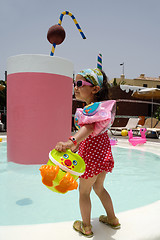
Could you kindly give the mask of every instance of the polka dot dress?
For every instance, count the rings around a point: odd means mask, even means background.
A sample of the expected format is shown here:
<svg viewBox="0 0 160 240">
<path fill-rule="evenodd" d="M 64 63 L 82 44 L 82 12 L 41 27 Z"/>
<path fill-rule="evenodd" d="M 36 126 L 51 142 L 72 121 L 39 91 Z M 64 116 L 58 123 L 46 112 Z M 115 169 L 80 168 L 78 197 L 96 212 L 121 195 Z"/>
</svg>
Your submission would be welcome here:
<svg viewBox="0 0 160 240">
<path fill-rule="evenodd" d="M 78 154 L 84 159 L 86 165 L 86 169 L 84 174 L 80 177 L 83 178 L 88 179 L 88 177 L 94 177 L 92 176 L 97 175 L 100 173 L 104 171 L 108 172 L 112 172 L 112 170 L 114 166 L 114 162 L 111 150 L 111 147 L 110 142 L 107 131 L 103 133 L 93 137 L 91 135 L 80 143 Z"/>
</svg>

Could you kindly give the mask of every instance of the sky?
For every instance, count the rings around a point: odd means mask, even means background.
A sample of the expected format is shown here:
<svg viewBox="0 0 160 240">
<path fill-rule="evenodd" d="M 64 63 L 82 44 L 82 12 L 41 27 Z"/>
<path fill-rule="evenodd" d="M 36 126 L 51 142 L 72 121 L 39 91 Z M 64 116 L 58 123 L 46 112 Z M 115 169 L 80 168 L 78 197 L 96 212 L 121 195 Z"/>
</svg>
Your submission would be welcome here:
<svg viewBox="0 0 160 240">
<path fill-rule="evenodd" d="M 4 73 L 7 68 L 7 59 L 11 56 L 22 54 L 40 54 L 49 55 L 51 50 L 52 46 L 47 39 L 47 34 L 48 30 L 52 25 L 57 24 L 61 13 L 64 11 L 69 11 L 74 15 L 82 29 L 87 39 L 83 40 L 70 16 L 65 15 L 62 22 L 66 35 L 64 42 L 56 47 L 55 56 L 68 59 L 74 63 L 74 70 L 76 74 L 81 70 L 87 68 L 95 68 L 97 65 L 97 57 L 100 52 L 103 57 L 103 69 L 110 80 L 114 77 L 119 77 L 122 73 L 122 66 L 119 65 L 124 62 L 124 73 L 126 78 L 136 78 L 142 73 L 149 77 L 160 77 L 160 19 L 159 14 L 160 4 L 160 0 L 67 0 L 0 0 L 0 79 L 4 80 Z"/>
</svg>

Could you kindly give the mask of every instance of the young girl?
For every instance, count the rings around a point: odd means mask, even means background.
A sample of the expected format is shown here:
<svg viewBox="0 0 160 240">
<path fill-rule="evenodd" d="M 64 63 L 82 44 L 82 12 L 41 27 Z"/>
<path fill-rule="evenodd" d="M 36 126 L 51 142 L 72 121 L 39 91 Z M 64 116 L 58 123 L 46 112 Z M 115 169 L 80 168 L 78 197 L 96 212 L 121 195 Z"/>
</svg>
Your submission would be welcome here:
<svg viewBox="0 0 160 240">
<path fill-rule="evenodd" d="M 92 237 L 93 235 L 91 224 L 91 204 L 90 195 L 92 188 L 98 196 L 103 205 L 106 212 L 107 216 L 103 215 L 99 217 L 99 221 L 111 226 L 113 228 L 120 228 L 119 220 L 116 218 L 113 207 L 111 198 L 109 194 L 105 189 L 103 185 L 105 178 L 107 172 L 111 172 L 114 165 L 113 157 L 111 151 L 111 147 L 107 131 L 107 129 L 113 122 L 115 114 L 115 101 L 110 100 L 108 101 L 103 101 L 108 99 L 108 93 L 107 78 L 104 72 L 102 72 L 98 69 L 86 69 L 77 74 L 74 85 L 75 95 L 76 99 L 85 101 L 87 105 L 84 109 L 78 109 L 75 116 L 76 120 L 76 125 L 80 127 L 77 133 L 66 142 L 58 142 L 55 149 L 59 151 L 66 151 L 66 149 L 70 149 L 73 151 L 77 150 L 77 146 L 79 146 L 78 154 L 83 158 L 86 164 L 86 169 L 84 174 L 80 177 L 79 198 L 80 208 L 82 219 L 82 221 L 75 221 L 73 225 L 74 229 L 87 237 Z"/>
</svg>

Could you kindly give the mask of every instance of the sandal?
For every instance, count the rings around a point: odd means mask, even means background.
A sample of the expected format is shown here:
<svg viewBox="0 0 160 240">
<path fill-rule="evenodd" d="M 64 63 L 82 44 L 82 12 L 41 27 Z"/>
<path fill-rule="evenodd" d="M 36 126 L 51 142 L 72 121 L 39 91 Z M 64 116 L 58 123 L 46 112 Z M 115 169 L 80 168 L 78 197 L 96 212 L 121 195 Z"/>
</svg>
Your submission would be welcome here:
<svg viewBox="0 0 160 240">
<path fill-rule="evenodd" d="M 93 237 L 93 232 L 91 230 L 92 226 L 91 225 L 89 226 L 84 226 L 83 222 L 82 221 L 78 221 L 78 220 L 74 222 L 73 226 L 74 230 L 75 230 L 86 237 L 90 238 Z"/>
<path fill-rule="evenodd" d="M 108 217 L 104 215 L 102 215 L 99 217 L 99 221 L 109 226 L 114 229 L 120 229 L 121 225 L 119 222 L 118 218 L 116 218 L 112 220 L 108 220 Z M 118 220 L 118 224 L 114 224 L 115 219 Z"/>
</svg>

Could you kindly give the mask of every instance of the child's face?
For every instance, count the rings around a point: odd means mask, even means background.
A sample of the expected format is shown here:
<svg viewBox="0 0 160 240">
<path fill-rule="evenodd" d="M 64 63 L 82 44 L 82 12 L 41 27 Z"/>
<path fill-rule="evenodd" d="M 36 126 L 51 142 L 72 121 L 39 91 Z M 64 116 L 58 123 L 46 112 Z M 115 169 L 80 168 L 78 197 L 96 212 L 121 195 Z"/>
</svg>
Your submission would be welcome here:
<svg viewBox="0 0 160 240">
<path fill-rule="evenodd" d="M 75 86 L 74 88 L 75 96 L 77 100 L 81 100 L 87 103 L 88 104 L 89 104 L 94 100 L 94 96 L 93 89 L 94 91 L 94 86 L 87 86 L 86 85 L 79 87 Z M 86 80 L 83 76 L 79 75 L 77 75 L 76 78 L 75 82 L 79 81 L 77 80 L 82 80 L 86 82 Z"/>
</svg>

